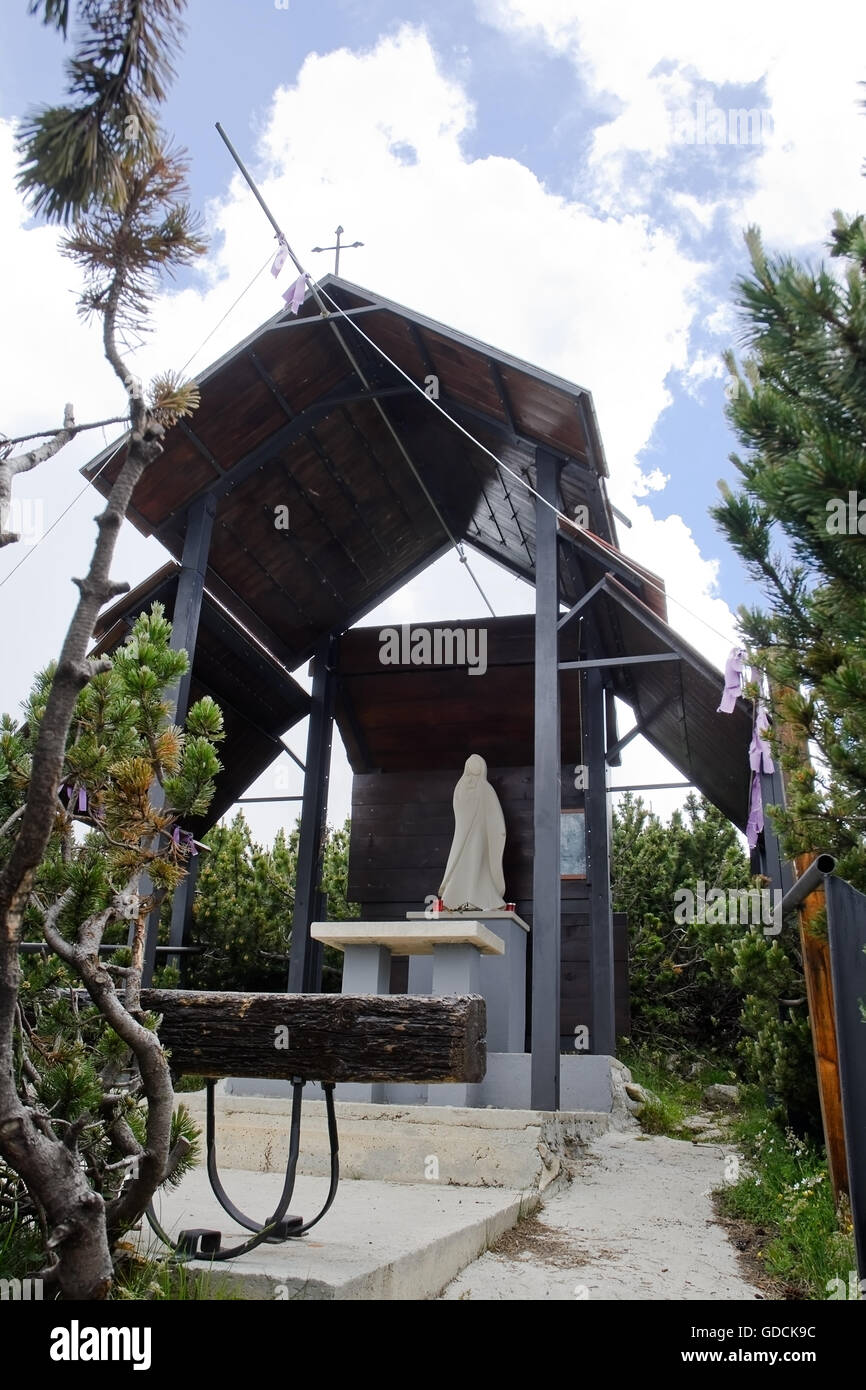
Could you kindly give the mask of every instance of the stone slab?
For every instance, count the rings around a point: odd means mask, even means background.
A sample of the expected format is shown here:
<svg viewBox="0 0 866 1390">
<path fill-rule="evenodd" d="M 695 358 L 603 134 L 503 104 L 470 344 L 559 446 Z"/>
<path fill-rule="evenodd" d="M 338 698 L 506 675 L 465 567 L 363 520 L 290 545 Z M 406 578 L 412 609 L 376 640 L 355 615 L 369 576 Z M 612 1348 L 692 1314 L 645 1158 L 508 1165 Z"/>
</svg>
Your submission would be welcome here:
<svg viewBox="0 0 866 1390">
<path fill-rule="evenodd" d="M 528 934 L 530 930 L 529 926 L 516 912 L 503 909 L 487 911 L 465 911 L 447 910 L 429 915 L 427 911 L 411 911 L 406 913 L 406 921 L 412 921 L 425 920 L 437 922 L 456 921 L 473 919 L 485 922 L 489 920 L 500 921 L 511 921 L 518 925 Z"/>
<path fill-rule="evenodd" d="M 267 1243 L 231 1262 L 192 1261 L 188 1267 L 209 1275 L 212 1294 L 222 1283 L 231 1294 L 253 1300 L 299 1301 L 346 1300 L 421 1300 L 437 1297 L 456 1276 L 538 1203 L 536 1198 L 505 1189 L 458 1189 L 441 1180 L 399 1185 L 370 1181 L 341 1180 L 333 1207 L 306 1236 L 277 1245 Z M 182 1228 L 199 1227 L 221 1231 L 224 1247 L 238 1244 L 249 1236 L 222 1211 L 211 1191 L 203 1169 L 189 1173 L 177 1191 L 162 1194 L 157 1203 L 157 1216 L 174 1239 Z M 230 1198 L 247 1214 L 260 1221 L 275 1209 L 283 1179 L 277 1174 L 228 1169 L 220 1175 Z M 324 1201 L 327 1181 L 303 1176 L 297 1180 L 290 1211 L 309 1219 Z M 145 1225 L 140 1239 L 151 1249 L 165 1250 Z"/>
<path fill-rule="evenodd" d="M 404 923 L 391 921 L 371 922 L 313 923 L 310 930 L 313 939 L 341 950 L 358 945 L 387 947 L 393 955 L 431 955 L 436 945 L 473 945 L 483 954 L 502 955 L 505 949 L 503 940 L 480 921 L 470 920 L 449 924 L 432 919 L 416 923 Z"/>
<path fill-rule="evenodd" d="M 342 1172 L 348 1179 L 413 1184 L 424 1182 L 431 1157 L 435 1158 L 441 1184 L 540 1192 L 560 1176 L 564 1156 L 607 1130 L 611 1116 L 596 1112 L 558 1112 L 428 1105 L 410 1106 L 336 1102 Z M 246 1095 L 216 1095 L 216 1137 L 219 1168 L 276 1173 L 284 1170 L 287 1156 L 290 1104 L 287 1100 Z M 330 1161 L 324 1101 L 303 1101 L 299 1173 L 326 1177 Z M 204 1126 L 204 1092 L 186 1093 L 182 1098 L 199 1125 Z"/>
</svg>

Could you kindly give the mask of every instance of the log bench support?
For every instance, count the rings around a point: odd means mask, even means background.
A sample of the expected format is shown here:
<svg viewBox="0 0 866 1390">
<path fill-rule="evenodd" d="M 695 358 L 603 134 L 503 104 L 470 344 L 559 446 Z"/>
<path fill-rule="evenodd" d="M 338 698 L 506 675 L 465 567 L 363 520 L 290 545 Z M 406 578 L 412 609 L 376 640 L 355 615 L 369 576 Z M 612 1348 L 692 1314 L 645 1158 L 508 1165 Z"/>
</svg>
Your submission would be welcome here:
<svg viewBox="0 0 866 1390">
<path fill-rule="evenodd" d="M 208 1177 L 217 1200 L 234 1221 L 253 1234 L 245 1243 L 222 1250 L 220 1231 L 199 1228 L 182 1231 L 178 1242 L 171 1241 L 149 1206 L 147 1217 L 154 1231 L 181 1258 L 233 1259 L 266 1241 L 279 1243 L 305 1234 L 324 1217 L 335 1199 L 339 1178 L 339 1146 L 334 1096 L 335 1084 L 354 1079 L 372 1086 L 390 1082 L 433 1082 L 465 1091 L 482 1081 L 486 1065 L 486 1009 L 478 995 L 416 998 L 408 996 L 217 993 L 179 990 L 143 990 L 141 1007 L 160 1016 L 158 1034 L 169 1053 L 172 1075 L 199 1074 L 207 1080 L 206 1144 Z M 226 1075 L 288 1079 L 293 1089 L 286 1175 L 282 1195 L 274 1213 L 261 1223 L 235 1206 L 222 1184 L 217 1166 L 215 1124 L 215 1082 Z M 324 1205 L 310 1220 L 288 1214 L 298 1165 L 303 1090 L 308 1078 L 318 1078 L 324 1088 L 331 1157 L 330 1185 Z M 361 956 L 358 971 L 376 972 L 376 956 Z"/>
</svg>

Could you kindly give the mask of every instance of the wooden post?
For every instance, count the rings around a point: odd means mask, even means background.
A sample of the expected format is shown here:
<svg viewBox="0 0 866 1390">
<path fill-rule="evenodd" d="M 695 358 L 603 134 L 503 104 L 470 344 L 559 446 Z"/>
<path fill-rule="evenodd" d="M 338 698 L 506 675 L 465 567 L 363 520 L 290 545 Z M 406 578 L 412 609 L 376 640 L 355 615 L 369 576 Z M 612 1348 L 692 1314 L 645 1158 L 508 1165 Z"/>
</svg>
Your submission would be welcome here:
<svg viewBox="0 0 866 1390">
<path fill-rule="evenodd" d="M 836 1202 L 842 1193 L 848 1194 L 848 1176 L 832 975 L 828 938 L 812 934 L 811 926 L 825 907 L 825 893 L 822 885 L 805 898 L 799 908 L 799 927 L 804 976 L 829 1174 Z M 794 736 L 779 718 L 779 740 L 786 750 L 794 748 L 800 760 L 809 766 L 808 746 Z M 816 857 L 816 853 L 805 853 L 794 860 L 798 880 Z M 770 691 L 774 706 L 779 707 L 781 690 L 771 683 Z M 787 774 L 782 770 L 782 788 L 787 792 Z"/>
<path fill-rule="evenodd" d="M 825 907 L 825 893 L 822 885 L 808 895 L 799 908 L 800 936 L 806 990 L 829 1172 L 835 1198 L 837 1202 L 841 1193 L 848 1194 L 849 1188 L 834 998 L 828 937 L 814 935 L 810 926 Z M 815 858 L 815 854 L 803 854 L 794 861 L 799 879 Z"/>
</svg>

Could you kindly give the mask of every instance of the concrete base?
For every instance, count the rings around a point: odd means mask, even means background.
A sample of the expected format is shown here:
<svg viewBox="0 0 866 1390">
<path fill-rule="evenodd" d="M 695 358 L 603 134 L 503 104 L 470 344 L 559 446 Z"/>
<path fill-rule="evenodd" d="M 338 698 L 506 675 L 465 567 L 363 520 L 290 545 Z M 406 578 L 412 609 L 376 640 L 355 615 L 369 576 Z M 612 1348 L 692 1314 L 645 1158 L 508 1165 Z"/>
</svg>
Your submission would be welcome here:
<svg viewBox="0 0 866 1390">
<path fill-rule="evenodd" d="M 429 1085 L 341 1083 L 334 1092 L 338 1101 L 406 1106 L 429 1104 L 434 1107 L 449 1106 L 527 1110 L 531 1108 L 531 1054 L 520 1052 L 488 1052 L 486 1076 L 481 1083 L 470 1085 L 433 1084 Z M 563 1111 L 596 1111 L 607 1116 L 618 1109 L 617 1070 L 623 1065 L 607 1055 L 565 1054 L 561 1058 L 560 1106 Z M 224 1087 L 226 1094 L 240 1096 L 291 1097 L 290 1082 L 229 1078 Z M 308 1084 L 304 1094 L 311 1099 L 322 1094 L 318 1088 Z"/>
<path fill-rule="evenodd" d="M 209 1294 L 216 1297 L 221 1287 L 236 1296 L 254 1300 L 419 1300 L 435 1298 L 459 1273 L 537 1204 L 539 1198 L 504 1189 L 468 1191 L 431 1182 L 396 1187 L 382 1182 L 342 1181 L 333 1207 L 309 1235 L 277 1245 L 265 1243 L 247 1255 L 221 1265 L 197 1260 L 186 1267 L 207 1277 Z M 157 1202 L 157 1215 L 174 1239 L 181 1229 L 197 1227 L 222 1231 L 224 1248 L 239 1244 L 249 1235 L 227 1218 L 211 1192 L 203 1169 L 187 1175 L 178 1191 L 165 1193 Z M 222 1175 L 228 1194 L 248 1214 L 260 1220 L 275 1209 L 283 1179 L 275 1173 L 226 1171 Z M 299 1177 L 290 1210 L 309 1219 L 325 1199 L 326 1183 L 320 1179 Z M 144 1225 L 141 1243 L 156 1252 L 165 1250 Z"/>
<path fill-rule="evenodd" d="M 548 1112 L 427 1106 L 384 1106 L 338 1102 L 336 1106 L 340 1139 L 341 1171 L 346 1178 L 407 1184 L 430 1183 L 541 1192 L 560 1176 L 564 1158 L 576 1147 L 607 1131 L 611 1118 L 599 1112 Z M 217 1154 L 220 1168 L 276 1173 L 284 1169 L 287 1156 L 290 1105 L 284 1099 L 217 1095 Z M 329 1152 L 324 1102 L 304 1101 L 299 1173 L 324 1177 L 329 1173 Z M 204 1125 L 204 1092 L 194 1092 L 181 1097 L 197 1122 Z"/>
</svg>

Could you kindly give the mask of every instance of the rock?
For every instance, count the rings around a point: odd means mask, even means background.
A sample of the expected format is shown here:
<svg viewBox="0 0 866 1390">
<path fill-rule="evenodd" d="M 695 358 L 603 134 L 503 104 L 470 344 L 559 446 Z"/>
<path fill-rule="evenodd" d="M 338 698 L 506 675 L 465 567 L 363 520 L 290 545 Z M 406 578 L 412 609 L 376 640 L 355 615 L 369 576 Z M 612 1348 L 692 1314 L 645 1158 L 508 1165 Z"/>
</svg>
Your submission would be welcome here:
<svg viewBox="0 0 866 1390">
<path fill-rule="evenodd" d="M 631 1081 L 630 1073 L 626 1067 L 621 1070 L 612 1066 L 610 1075 L 612 1104 L 611 1113 L 611 1124 L 615 1129 L 623 1130 L 636 1126 L 635 1114 L 642 1108 L 630 1099 L 626 1093 L 626 1080 Z"/>
<path fill-rule="evenodd" d="M 633 1101 L 640 1104 L 645 1104 L 650 1098 L 650 1093 L 640 1085 L 632 1081 L 625 1083 L 625 1091 L 627 1096 Z"/>
<path fill-rule="evenodd" d="M 707 1117 L 695 1114 L 687 1117 L 682 1121 L 682 1128 L 692 1133 L 698 1133 L 713 1127 L 714 1122 Z"/>
<path fill-rule="evenodd" d="M 736 1085 L 712 1084 L 703 1091 L 702 1104 L 714 1109 L 735 1109 L 739 1104 L 739 1089 Z"/>
</svg>

